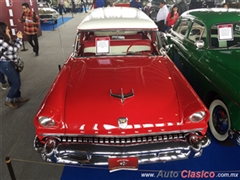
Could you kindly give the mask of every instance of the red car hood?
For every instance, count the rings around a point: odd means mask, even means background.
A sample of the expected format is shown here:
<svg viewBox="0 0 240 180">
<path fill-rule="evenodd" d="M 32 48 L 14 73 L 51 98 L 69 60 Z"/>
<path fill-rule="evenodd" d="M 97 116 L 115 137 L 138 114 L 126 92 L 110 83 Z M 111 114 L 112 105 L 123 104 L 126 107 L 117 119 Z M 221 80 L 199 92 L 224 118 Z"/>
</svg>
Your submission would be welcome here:
<svg viewBox="0 0 240 180">
<path fill-rule="evenodd" d="M 117 135 L 154 132 L 165 131 L 167 127 L 176 126 L 179 122 L 181 118 L 179 114 L 179 108 L 175 89 L 168 71 L 165 64 L 163 57 L 138 57 L 134 57 L 114 58 L 105 57 L 99 58 L 77 59 L 73 60 L 71 64 L 71 73 L 67 87 L 65 107 L 65 113 L 66 133 L 100 134 Z M 128 118 L 128 126 L 124 129 L 119 128 L 118 122 L 121 117 Z M 113 97 L 118 96 L 132 94 L 127 98 Z"/>
</svg>

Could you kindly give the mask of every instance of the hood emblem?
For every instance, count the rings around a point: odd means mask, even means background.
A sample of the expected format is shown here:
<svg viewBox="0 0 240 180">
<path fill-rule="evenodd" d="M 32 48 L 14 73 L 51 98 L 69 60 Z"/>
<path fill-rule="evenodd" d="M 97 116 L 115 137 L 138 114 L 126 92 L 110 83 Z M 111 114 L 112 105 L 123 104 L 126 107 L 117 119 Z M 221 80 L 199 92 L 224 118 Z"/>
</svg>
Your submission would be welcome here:
<svg viewBox="0 0 240 180">
<path fill-rule="evenodd" d="M 121 94 L 116 94 L 112 93 L 112 91 L 110 88 L 110 96 L 121 99 L 122 104 L 124 104 L 124 102 L 126 98 L 130 98 L 130 97 L 134 96 L 134 92 L 132 88 L 131 93 L 125 94 L 124 95 L 123 90 L 121 87 Z"/>
<path fill-rule="evenodd" d="M 128 118 L 126 117 L 120 117 L 118 120 L 118 122 L 119 128 L 124 129 L 127 127 L 128 123 Z"/>
</svg>

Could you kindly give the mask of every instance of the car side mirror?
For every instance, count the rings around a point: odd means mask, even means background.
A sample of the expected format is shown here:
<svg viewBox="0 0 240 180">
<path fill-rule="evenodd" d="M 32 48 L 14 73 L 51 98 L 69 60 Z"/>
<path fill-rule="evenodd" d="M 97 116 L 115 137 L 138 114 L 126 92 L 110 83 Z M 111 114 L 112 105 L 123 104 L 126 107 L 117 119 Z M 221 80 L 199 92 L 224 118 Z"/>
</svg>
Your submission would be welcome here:
<svg viewBox="0 0 240 180">
<path fill-rule="evenodd" d="M 205 44 L 205 42 L 204 41 L 200 39 L 200 40 L 195 41 L 194 45 L 198 48 L 196 49 L 203 48 Z"/>
<path fill-rule="evenodd" d="M 166 49 L 165 50 L 162 46 L 162 48 L 159 49 L 161 50 L 159 50 L 161 54 L 161 55 L 165 56 L 167 54 Z"/>
<path fill-rule="evenodd" d="M 166 52 L 169 52 L 170 50 L 173 46 L 173 44 L 167 44 L 169 45 L 165 45 L 165 47 L 164 47 Z M 161 50 L 161 49 L 160 48 L 160 50 Z"/>
</svg>

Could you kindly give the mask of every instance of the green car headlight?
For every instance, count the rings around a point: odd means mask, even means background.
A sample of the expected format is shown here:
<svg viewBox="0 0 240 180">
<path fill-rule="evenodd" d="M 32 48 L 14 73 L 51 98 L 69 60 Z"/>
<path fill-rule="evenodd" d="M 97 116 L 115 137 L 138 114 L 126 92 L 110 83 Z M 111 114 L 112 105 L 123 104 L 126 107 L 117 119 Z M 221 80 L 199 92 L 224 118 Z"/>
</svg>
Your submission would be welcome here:
<svg viewBox="0 0 240 180">
<path fill-rule="evenodd" d="M 45 127 L 51 127 L 55 125 L 55 121 L 52 119 L 48 117 L 44 116 L 40 116 L 39 118 L 38 116 L 38 120 L 40 124 L 41 125 Z"/>
<path fill-rule="evenodd" d="M 198 111 L 200 112 L 196 112 L 189 117 L 189 120 L 192 122 L 198 122 L 204 119 L 204 118 L 206 114 L 204 111 Z"/>
</svg>

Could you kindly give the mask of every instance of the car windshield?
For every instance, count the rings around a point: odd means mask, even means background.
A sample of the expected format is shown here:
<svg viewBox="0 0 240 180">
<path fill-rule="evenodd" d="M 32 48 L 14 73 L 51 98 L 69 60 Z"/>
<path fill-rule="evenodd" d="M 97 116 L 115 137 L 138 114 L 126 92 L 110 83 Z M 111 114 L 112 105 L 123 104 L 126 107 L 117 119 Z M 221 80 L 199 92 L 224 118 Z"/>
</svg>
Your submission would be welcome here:
<svg viewBox="0 0 240 180">
<path fill-rule="evenodd" d="M 158 45 L 158 47 L 161 47 L 159 38 L 157 36 L 157 31 L 149 31 L 127 30 L 117 30 L 115 31 L 97 31 L 79 32 L 76 38 L 75 49 L 75 56 L 88 56 L 105 55 L 109 56 L 114 55 L 142 55 L 146 56 L 151 55 L 156 55 L 156 50 L 153 45 L 154 44 Z"/>
<path fill-rule="evenodd" d="M 214 48 L 240 48 L 240 23 L 238 22 L 234 22 L 236 23 L 228 23 L 220 24 L 216 24 L 211 27 L 210 42 L 211 47 Z"/>
</svg>

